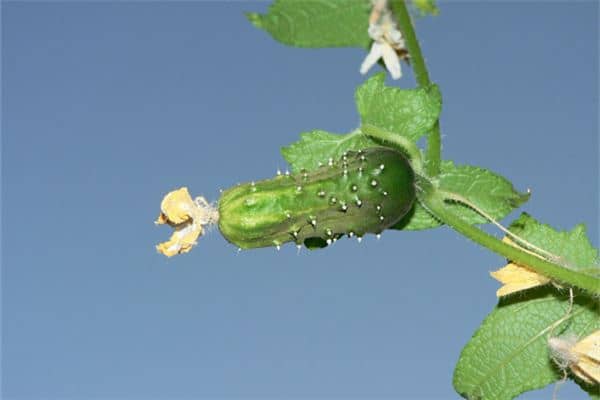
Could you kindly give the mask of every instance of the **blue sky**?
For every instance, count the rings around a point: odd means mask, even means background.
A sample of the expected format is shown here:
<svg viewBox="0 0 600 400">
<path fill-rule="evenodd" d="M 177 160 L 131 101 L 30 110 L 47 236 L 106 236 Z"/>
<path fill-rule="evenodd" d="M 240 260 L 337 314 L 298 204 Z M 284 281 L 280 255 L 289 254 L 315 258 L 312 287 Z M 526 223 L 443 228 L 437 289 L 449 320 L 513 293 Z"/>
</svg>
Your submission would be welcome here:
<svg viewBox="0 0 600 400">
<path fill-rule="evenodd" d="M 244 181 L 266 178 L 285 165 L 278 148 L 296 140 L 299 133 L 319 128 L 343 134 L 359 125 L 352 92 L 365 78 L 357 73 L 365 52 L 360 49 L 292 49 L 277 43 L 245 21 L 243 11 L 265 11 L 267 2 L 3 2 L 2 11 L 2 394 L 5 399 L 203 399 L 231 398 L 324 399 L 336 398 L 453 399 L 452 371 L 462 347 L 496 302 L 497 284 L 488 275 L 504 261 L 445 228 L 419 232 L 386 232 L 380 241 L 368 236 L 361 244 L 347 239 L 324 251 L 296 253 L 294 245 L 239 253 L 214 230 L 190 254 L 170 259 L 156 254 L 153 245 L 169 236 L 168 229 L 153 226 L 163 194 L 186 184 L 192 193 L 216 200 L 220 189 Z M 509 178 L 518 189 L 532 188 L 532 199 L 521 209 L 560 229 L 586 222 L 593 245 L 598 245 L 598 3 L 590 2 L 442 3 L 440 17 L 417 19 L 417 29 L 432 77 L 440 86 L 445 100 L 442 120 L 444 157 L 462 163 L 487 167 Z M 570 383 L 560 391 L 563 399 L 586 398 Z M 550 399 L 552 388 L 524 395 L 523 399 Z M 394 85 L 413 87 L 412 75 L 405 66 L 405 77 Z"/>
</svg>

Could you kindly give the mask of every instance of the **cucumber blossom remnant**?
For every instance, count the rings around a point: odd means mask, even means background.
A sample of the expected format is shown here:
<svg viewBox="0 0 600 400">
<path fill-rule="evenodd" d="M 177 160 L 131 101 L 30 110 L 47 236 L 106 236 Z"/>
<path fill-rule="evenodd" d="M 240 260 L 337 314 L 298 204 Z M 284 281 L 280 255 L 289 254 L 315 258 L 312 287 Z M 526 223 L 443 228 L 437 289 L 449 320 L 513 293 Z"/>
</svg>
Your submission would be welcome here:
<svg viewBox="0 0 600 400">
<path fill-rule="evenodd" d="M 399 221 L 411 208 L 415 199 L 415 177 L 408 160 L 398 151 L 384 147 L 374 147 L 356 152 L 347 152 L 338 160 L 330 159 L 315 170 L 283 175 L 267 180 L 242 184 L 224 191 L 219 201 L 219 229 L 228 241 L 243 249 L 273 246 L 279 246 L 287 242 L 293 242 L 311 247 L 323 247 L 333 242 L 343 235 L 362 237 L 366 233 L 378 234 Z"/>
<path fill-rule="evenodd" d="M 189 252 L 196 243 L 198 238 L 204 233 L 205 226 L 216 223 L 218 219 L 218 213 L 215 207 L 200 196 L 194 199 L 192 199 L 186 187 L 169 192 L 164 198 L 161 204 L 161 211 L 156 222 L 156 225 L 167 224 L 173 228 L 174 232 L 169 240 L 156 246 L 157 251 L 169 257 L 180 254 Z"/>
</svg>

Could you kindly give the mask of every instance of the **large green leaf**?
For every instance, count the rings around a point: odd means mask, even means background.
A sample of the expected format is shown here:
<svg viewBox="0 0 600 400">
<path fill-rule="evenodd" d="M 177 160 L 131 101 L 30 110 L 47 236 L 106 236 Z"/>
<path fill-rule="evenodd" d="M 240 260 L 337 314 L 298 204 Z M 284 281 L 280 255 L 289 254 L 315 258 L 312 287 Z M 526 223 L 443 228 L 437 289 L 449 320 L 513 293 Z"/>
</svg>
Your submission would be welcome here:
<svg viewBox="0 0 600 400">
<path fill-rule="evenodd" d="M 452 161 L 443 161 L 441 167 L 441 172 L 439 176 L 439 189 L 457 194 L 465 198 L 497 220 L 502 219 L 512 211 L 528 200 L 530 194 L 517 192 L 511 183 L 505 178 L 486 169 L 472 166 L 456 166 Z M 436 227 L 441 224 L 423 208 L 417 204 L 414 210 L 393 227 L 394 229 L 415 230 L 427 229 Z M 471 209 L 463 205 L 450 203 L 448 207 L 470 224 L 478 224 L 488 222 L 486 219 Z"/>
<path fill-rule="evenodd" d="M 582 294 L 577 296 L 570 319 L 552 333 L 552 325 L 564 316 L 568 308 L 567 296 L 558 297 L 551 287 L 528 292 L 527 298 L 512 297 L 500 303 L 484 321 L 462 352 L 454 373 L 454 387 L 463 397 L 471 399 L 500 400 L 511 399 L 526 391 L 541 388 L 562 378 L 562 374 L 552 361 L 550 357 L 547 341 L 551 334 L 575 334 L 579 337 L 583 337 L 600 328 L 600 320 L 596 301 Z"/>
<path fill-rule="evenodd" d="M 268 32 L 276 40 L 285 44 L 300 47 L 316 48 L 329 47 L 369 47 L 371 40 L 368 34 L 368 21 L 372 3 L 368 0 L 277 0 L 270 6 L 267 14 L 247 13 L 247 17 L 253 25 Z"/>
<path fill-rule="evenodd" d="M 584 293 L 576 293 L 572 310 L 566 319 L 569 306 L 566 290 L 559 291 L 551 285 L 504 298 L 484 321 L 462 352 L 454 374 L 454 388 L 466 398 L 498 400 L 511 399 L 523 392 L 543 387 L 560 379 L 563 374 L 550 358 L 547 341 L 550 336 L 573 334 L 581 338 L 600 328 L 600 310 L 598 300 Z M 598 251 L 592 247 L 581 224 L 569 232 L 559 232 L 523 213 L 510 227 L 511 231 L 533 244 L 566 260 L 574 268 L 580 269 L 597 267 Z"/>
<path fill-rule="evenodd" d="M 442 99 L 438 88 L 435 84 L 426 88 L 408 89 L 403 89 L 385 86 L 385 73 L 377 73 L 356 89 L 355 97 L 362 124 L 369 124 L 398 134 L 415 142 L 430 130 L 438 119 L 441 111 Z"/>
</svg>

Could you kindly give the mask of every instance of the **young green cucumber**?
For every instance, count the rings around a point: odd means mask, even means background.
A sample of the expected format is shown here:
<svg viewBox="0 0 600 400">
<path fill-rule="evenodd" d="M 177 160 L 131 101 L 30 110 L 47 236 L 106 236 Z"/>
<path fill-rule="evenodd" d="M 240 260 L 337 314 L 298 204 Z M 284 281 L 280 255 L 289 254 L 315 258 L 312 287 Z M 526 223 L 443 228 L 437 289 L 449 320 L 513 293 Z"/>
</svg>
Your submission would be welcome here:
<svg viewBox="0 0 600 400">
<path fill-rule="evenodd" d="M 366 233 L 379 233 L 398 222 L 411 208 L 415 199 L 415 180 L 413 171 L 407 159 L 398 151 L 384 147 L 376 147 L 354 152 L 347 152 L 338 160 L 331 159 L 324 165 L 314 170 L 288 175 L 281 175 L 271 179 L 239 185 L 224 191 L 219 201 L 219 229 L 227 240 L 243 249 L 272 246 L 277 246 L 290 241 L 310 247 L 322 247 L 318 243 L 329 244 L 343 235 L 362 237 Z"/>
</svg>

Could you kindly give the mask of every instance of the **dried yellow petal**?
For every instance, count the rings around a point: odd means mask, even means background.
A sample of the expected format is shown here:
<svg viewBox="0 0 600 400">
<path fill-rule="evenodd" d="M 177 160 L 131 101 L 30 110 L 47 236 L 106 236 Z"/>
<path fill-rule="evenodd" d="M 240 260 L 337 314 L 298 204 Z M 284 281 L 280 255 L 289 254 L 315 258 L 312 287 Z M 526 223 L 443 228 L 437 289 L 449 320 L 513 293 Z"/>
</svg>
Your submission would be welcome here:
<svg viewBox="0 0 600 400">
<path fill-rule="evenodd" d="M 189 252 L 193 246 L 197 243 L 197 239 L 204 233 L 203 225 L 216 222 L 218 218 L 218 211 L 203 198 L 199 197 L 193 200 L 190 195 L 187 188 L 184 187 L 167 194 L 161 203 L 161 212 L 155 224 L 167 224 L 174 228 L 175 230 L 170 239 L 156 246 L 157 251 L 169 257 L 178 254 Z"/>
<path fill-rule="evenodd" d="M 192 218 L 192 210 L 195 206 L 186 186 L 179 189 L 169 192 L 164 198 L 161 203 L 161 212 L 156 222 L 158 224 L 163 224 L 167 223 L 172 224 L 178 224 L 183 223 Z"/>
<path fill-rule="evenodd" d="M 513 293 L 546 284 L 551 280 L 525 267 L 513 263 L 509 263 L 504 267 L 489 274 L 504 285 L 496 291 L 497 297 L 501 297 Z"/>
<path fill-rule="evenodd" d="M 496 271 L 490 273 L 491 276 L 503 284 L 503 286 L 495 292 L 498 298 L 513 293 L 534 287 L 541 286 L 550 282 L 550 279 L 524 266 L 510 262 L 502 268 Z M 517 245 L 506 236 L 502 241 L 517 247 L 522 248 Z M 537 255 L 525 249 L 523 250 L 534 255 Z"/>
<path fill-rule="evenodd" d="M 548 340 L 548 344 L 552 353 L 552 357 L 559 367 L 563 369 L 570 368 L 575 375 L 589 384 L 600 384 L 600 330 L 593 331 L 593 333 L 579 341 L 571 337 L 553 337 Z"/>
<path fill-rule="evenodd" d="M 180 254 L 189 252 L 191 249 L 197 242 L 198 237 L 202 234 L 202 230 L 201 226 L 193 224 L 186 224 L 186 226 L 182 228 L 174 228 L 176 229 L 169 240 L 156 246 L 157 251 L 169 257 Z"/>
</svg>

